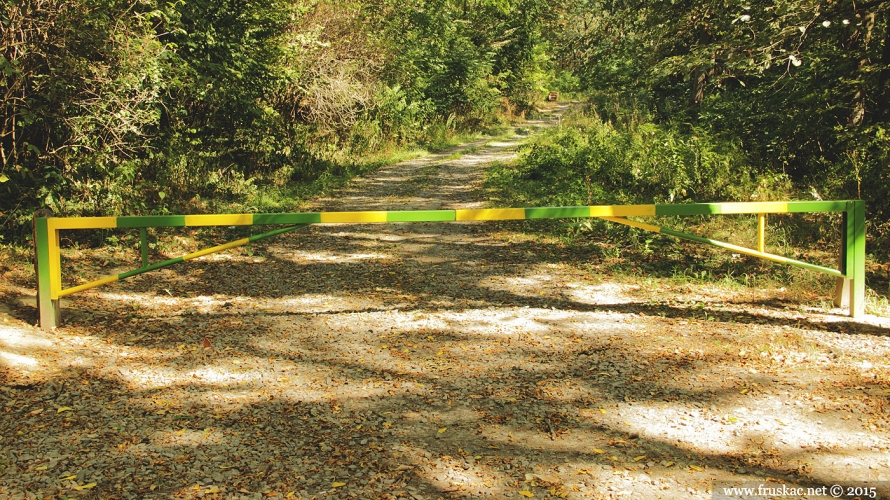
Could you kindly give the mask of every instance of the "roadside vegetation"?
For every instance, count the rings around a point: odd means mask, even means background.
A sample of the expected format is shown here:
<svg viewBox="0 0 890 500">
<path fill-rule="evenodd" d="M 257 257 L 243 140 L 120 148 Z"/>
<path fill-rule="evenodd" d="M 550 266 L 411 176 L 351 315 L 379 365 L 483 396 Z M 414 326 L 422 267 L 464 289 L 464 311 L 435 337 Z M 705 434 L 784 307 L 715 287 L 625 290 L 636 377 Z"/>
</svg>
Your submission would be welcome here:
<svg viewBox="0 0 890 500">
<path fill-rule="evenodd" d="M 492 165 L 486 180 L 492 206 L 560 206 L 708 202 L 731 200 L 764 201 L 807 199 L 808 193 L 801 193 L 787 176 L 757 171 L 739 145 L 718 141 L 705 131 L 691 133 L 637 118 L 621 123 L 604 120 L 593 106 L 577 106 L 563 117 L 559 127 L 546 130 L 523 145 L 516 161 Z M 681 283 L 693 282 L 778 288 L 788 286 L 803 304 L 831 307 L 824 294 L 813 294 L 814 290 L 831 291 L 835 279 L 788 266 L 782 266 L 598 219 L 548 221 L 545 234 L 531 233 L 530 237 L 586 250 L 597 260 L 608 264 L 603 270 L 633 281 L 641 276 L 667 279 Z M 779 214 L 768 217 L 767 252 L 835 267 L 840 247 L 840 216 L 829 214 Z M 646 222 L 753 248 L 757 240 L 757 222 L 754 216 L 691 216 L 646 218 Z M 887 282 L 878 259 L 873 255 L 868 312 L 889 314 Z"/>
<path fill-rule="evenodd" d="M 557 128 L 532 139 L 515 165 L 504 165 L 491 173 L 492 205 L 548 205 L 862 198 L 867 202 L 870 294 L 886 301 L 890 247 L 890 3 L 786 0 L 764 4 L 737 1 L 646 4 L 625 1 L 413 0 L 208 2 L 0 0 L 0 245 L 28 246 L 32 213 L 41 208 L 66 216 L 299 210 L 306 200 L 385 165 L 491 134 L 539 112 L 550 90 L 579 103 Z M 831 263 L 836 245 L 836 222 L 830 217 L 804 219 L 772 217 L 769 240 L 775 251 Z M 555 225 L 553 234 L 575 245 L 587 241 L 608 253 L 627 245 L 643 255 L 677 254 L 677 243 L 597 220 Z M 755 232 L 748 217 L 666 221 L 748 243 Z M 670 273 L 740 277 L 750 273 L 733 261 L 702 269 L 669 263 Z M 128 237 L 109 232 L 83 241 L 66 240 L 65 245 L 129 244 Z"/>
</svg>

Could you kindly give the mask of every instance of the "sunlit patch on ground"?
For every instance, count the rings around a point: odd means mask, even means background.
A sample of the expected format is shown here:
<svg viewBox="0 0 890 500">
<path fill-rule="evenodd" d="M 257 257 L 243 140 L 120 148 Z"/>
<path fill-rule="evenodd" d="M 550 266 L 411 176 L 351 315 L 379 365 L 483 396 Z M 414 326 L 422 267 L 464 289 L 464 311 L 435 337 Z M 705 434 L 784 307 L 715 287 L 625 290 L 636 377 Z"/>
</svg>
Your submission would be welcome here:
<svg viewBox="0 0 890 500">
<path fill-rule="evenodd" d="M 147 498 L 504 498 L 709 498 L 717 480 L 802 484 L 890 480 L 889 327 L 881 322 L 854 322 L 825 311 L 815 314 L 770 301 L 782 292 L 723 289 L 659 281 L 622 284 L 576 263 L 539 258 L 549 248 L 501 227 L 472 224 L 325 226 L 272 241 L 256 253 L 202 260 L 65 299 L 61 329 L 42 334 L 19 320 L 0 327 L 0 448 L 0 496 L 38 492 L 46 497 Z M 396 167 L 325 202 L 325 208 L 351 210 L 372 204 L 403 203 L 418 208 L 484 205 L 478 185 L 479 164 L 506 155 L 503 144 L 456 159 L 402 196 L 390 196 L 393 181 L 416 178 L 414 167 L 435 165 L 430 160 Z"/>
</svg>

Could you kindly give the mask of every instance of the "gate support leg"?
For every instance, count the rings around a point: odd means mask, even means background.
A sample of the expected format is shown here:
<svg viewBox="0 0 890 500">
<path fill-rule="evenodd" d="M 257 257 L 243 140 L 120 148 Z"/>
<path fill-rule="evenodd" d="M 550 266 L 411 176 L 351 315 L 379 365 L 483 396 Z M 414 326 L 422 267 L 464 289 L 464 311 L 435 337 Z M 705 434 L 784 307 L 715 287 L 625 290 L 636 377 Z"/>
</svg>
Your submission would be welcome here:
<svg viewBox="0 0 890 500">
<path fill-rule="evenodd" d="M 58 256 L 58 251 L 52 252 L 51 248 L 58 249 L 59 241 L 59 234 L 58 230 L 49 231 L 47 217 L 52 217 L 52 212 L 45 210 L 40 210 L 34 214 L 34 249 L 35 257 L 34 262 L 37 281 L 37 302 L 39 327 L 46 331 L 50 331 L 61 323 L 61 314 L 60 299 L 52 299 L 52 277 L 53 267 L 58 273 L 58 266 L 52 266 L 51 260 L 53 255 Z"/>
<path fill-rule="evenodd" d="M 865 205 L 863 200 L 848 201 L 847 211 L 844 213 L 843 270 L 846 275 L 844 282 L 849 281 L 848 290 L 850 316 L 854 318 L 862 317 L 865 312 L 865 258 L 866 254 L 865 247 Z M 839 281 L 836 291 L 842 294 L 848 283 L 841 284 Z"/>
</svg>

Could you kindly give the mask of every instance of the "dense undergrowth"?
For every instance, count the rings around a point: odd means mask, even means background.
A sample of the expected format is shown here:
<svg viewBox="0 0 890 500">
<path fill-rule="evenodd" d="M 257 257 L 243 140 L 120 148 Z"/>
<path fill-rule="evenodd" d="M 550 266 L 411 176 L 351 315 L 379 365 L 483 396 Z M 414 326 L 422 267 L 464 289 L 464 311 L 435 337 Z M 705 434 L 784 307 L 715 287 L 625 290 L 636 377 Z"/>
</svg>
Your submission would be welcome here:
<svg viewBox="0 0 890 500">
<path fill-rule="evenodd" d="M 619 124 L 601 119 L 594 110 L 578 110 L 566 116 L 559 127 L 542 133 L 524 145 L 517 161 L 493 166 L 486 180 L 495 206 L 561 206 L 813 199 L 808 193 L 798 190 L 787 176 L 758 171 L 739 145 L 718 140 L 701 131 L 687 132 L 638 119 Z M 596 219 L 545 222 L 546 236 L 554 241 L 584 248 L 615 271 L 689 281 L 711 282 L 726 285 L 792 286 L 805 300 L 827 304 L 835 279 L 789 266 L 781 266 L 723 251 Z M 835 268 L 840 246 L 840 216 L 836 214 L 780 214 L 769 216 L 766 251 Z M 659 217 L 646 222 L 752 248 L 758 237 L 756 216 L 715 216 Z M 888 288 L 879 264 L 875 262 L 869 275 L 869 311 L 887 313 Z"/>
<path fill-rule="evenodd" d="M 452 3 L 369 1 L 347 3 L 325 0 L 233 2 L 91 1 L 84 2 L 1 0 L 0 27 L 0 243 L 27 244 L 34 211 L 47 208 L 62 216 L 141 215 L 237 210 L 285 210 L 297 205 L 300 198 L 325 190 L 380 164 L 405 158 L 404 150 L 442 147 L 498 123 L 498 115 L 522 115 L 543 93 L 556 73 L 542 48 L 540 6 L 532 2 L 498 2 L 472 8 Z"/>
</svg>

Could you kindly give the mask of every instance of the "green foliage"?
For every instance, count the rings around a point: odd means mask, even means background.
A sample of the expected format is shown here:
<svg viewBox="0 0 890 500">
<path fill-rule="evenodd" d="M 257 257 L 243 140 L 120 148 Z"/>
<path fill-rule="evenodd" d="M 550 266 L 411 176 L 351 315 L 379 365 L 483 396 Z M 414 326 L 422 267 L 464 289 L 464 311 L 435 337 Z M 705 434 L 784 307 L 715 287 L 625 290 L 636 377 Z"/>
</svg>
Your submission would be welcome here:
<svg viewBox="0 0 890 500">
<path fill-rule="evenodd" d="M 0 185 L 0 213 L 7 213 L 2 220 L 2 232 L 17 235 L 25 233 L 30 212 L 41 205 L 61 211 L 90 214 L 122 208 L 128 199 L 140 199 L 143 187 L 135 174 L 154 152 L 146 140 L 159 116 L 158 104 L 163 88 L 161 58 L 166 49 L 153 33 L 153 14 L 149 5 L 110 1 L 69 3 L 21 1 L 6 1 L 0 17 L 0 60 L 2 64 L 3 119 L 0 131 L 0 173 L 10 180 Z"/>
<path fill-rule="evenodd" d="M 890 249 L 890 126 L 890 4 L 793 0 L 763 2 L 674 0 L 660 3 L 593 0 L 368 0 L 224 1 L 4 0 L 0 15 L 0 232 L 10 240 L 27 236 L 30 213 L 43 206 L 70 215 L 191 210 L 194 197 L 237 203 L 295 183 L 312 183 L 351 172 L 357 158 L 419 145 L 440 145 L 514 115 L 525 115 L 551 89 L 587 98 L 601 122 L 583 122 L 531 147 L 522 180 L 554 183 L 560 190 L 550 198 L 675 200 L 768 199 L 794 192 L 826 198 L 865 198 L 872 244 Z"/>
<path fill-rule="evenodd" d="M 890 206 L 887 195 L 888 142 L 881 138 L 890 117 L 890 8 L 886 2 L 850 3 L 846 2 L 783 0 L 776 2 L 675 1 L 642 5 L 637 2 L 589 0 L 574 3 L 559 12 L 559 29 L 552 31 L 551 44 L 558 48 L 561 66 L 574 72 L 604 119 L 623 121 L 640 115 L 649 116 L 657 123 L 698 135 L 706 130 L 711 141 L 732 143 L 742 149 L 759 175 L 786 175 L 798 192 L 829 198 L 863 198 L 867 202 L 870 232 L 878 246 L 890 240 L 887 223 Z"/>
<path fill-rule="evenodd" d="M 540 35 L 544 9 L 530 0 L 488 0 L 469 3 L 440 0 L 337 2 L 330 0 L 211 2 L 203 0 L 173 2 L 98 0 L 82 2 L 4 0 L 0 18 L 0 92 L 4 93 L 0 139 L 0 235 L 26 237 L 32 211 L 43 206 L 65 215 L 132 214 L 198 209 L 194 199 L 234 203 L 259 198 L 264 190 L 283 189 L 290 183 L 333 184 L 329 179 L 355 172 L 356 157 L 383 154 L 415 144 L 444 144 L 465 133 L 493 123 L 506 98 L 528 107 L 552 72 Z"/>
<path fill-rule="evenodd" d="M 707 202 L 711 201 L 780 199 L 788 196 L 788 180 L 781 176 L 760 176 L 751 168 L 741 148 L 734 144 L 716 140 L 705 132 L 692 134 L 649 122 L 619 125 L 599 119 L 580 116 L 565 121 L 562 127 L 546 133 L 525 146 L 515 170 L 500 171 L 496 183 L 504 187 L 512 185 L 511 191 L 521 193 L 517 201 L 534 205 L 580 205 L 603 204 Z"/>
</svg>

